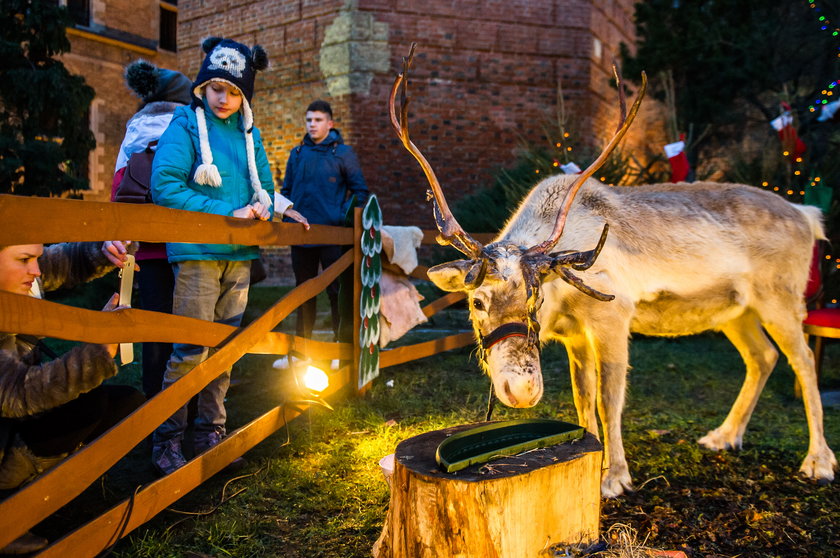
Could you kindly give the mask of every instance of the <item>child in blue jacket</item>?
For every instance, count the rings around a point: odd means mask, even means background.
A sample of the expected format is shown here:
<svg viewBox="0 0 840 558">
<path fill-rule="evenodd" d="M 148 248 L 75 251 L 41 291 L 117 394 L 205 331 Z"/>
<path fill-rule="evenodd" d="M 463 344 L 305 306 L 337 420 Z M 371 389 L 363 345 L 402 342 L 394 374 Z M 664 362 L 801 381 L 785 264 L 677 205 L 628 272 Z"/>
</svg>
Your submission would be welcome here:
<svg viewBox="0 0 840 558">
<path fill-rule="evenodd" d="M 273 178 L 259 132 L 253 125 L 251 106 L 255 72 L 267 68 L 267 55 L 259 45 L 251 49 L 235 41 L 213 37 L 205 40 L 202 46 L 207 55 L 192 86 L 193 104 L 178 108 L 159 142 L 152 169 L 152 196 L 154 203 L 166 207 L 250 219 L 269 220 L 273 211 Z M 259 257 L 259 247 L 223 244 L 168 243 L 167 256 L 175 275 L 173 314 L 239 326 L 247 302 L 251 262 Z M 198 407 L 195 421 L 194 454 L 198 454 L 219 443 L 225 435 L 226 412 L 223 401 L 231 380 L 229 369 L 198 393 Z M 182 451 L 182 440 L 187 422 L 187 409 L 185 405 L 156 430 L 153 437 L 153 463 L 160 473 L 169 474 L 187 463 Z M 164 375 L 163 388 L 168 387 L 209 356 L 208 347 L 175 344 Z M 283 196 L 278 196 L 278 212 L 301 222 L 306 222 Z"/>
</svg>

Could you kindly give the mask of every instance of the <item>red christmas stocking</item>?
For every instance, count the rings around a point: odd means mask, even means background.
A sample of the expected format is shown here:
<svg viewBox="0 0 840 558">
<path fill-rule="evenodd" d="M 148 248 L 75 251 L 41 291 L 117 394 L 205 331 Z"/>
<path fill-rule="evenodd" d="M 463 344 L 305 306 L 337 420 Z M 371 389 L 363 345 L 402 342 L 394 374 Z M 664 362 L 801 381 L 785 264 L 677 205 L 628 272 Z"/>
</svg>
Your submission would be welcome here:
<svg viewBox="0 0 840 558">
<path fill-rule="evenodd" d="M 671 182 L 679 182 L 683 181 L 687 178 L 690 171 L 690 166 L 684 150 L 686 145 L 682 139 L 680 141 L 665 145 L 664 149 L 671 166 Z"/>
<path fill-rule="evenodd" d="M 782 107 L 785 111 L 770 123 L 773 128 L 777 131 L 782 144 L 783 150 L 787 152 L 787 156 L 790 160 L 794 161 L 803 154 L 807 149 L 805 144 L 799 137 L 797 132 L 793 125 L 793 117 L 791 113 L 791 107 L 786 103 L 782 103 Z"/>
</svg>

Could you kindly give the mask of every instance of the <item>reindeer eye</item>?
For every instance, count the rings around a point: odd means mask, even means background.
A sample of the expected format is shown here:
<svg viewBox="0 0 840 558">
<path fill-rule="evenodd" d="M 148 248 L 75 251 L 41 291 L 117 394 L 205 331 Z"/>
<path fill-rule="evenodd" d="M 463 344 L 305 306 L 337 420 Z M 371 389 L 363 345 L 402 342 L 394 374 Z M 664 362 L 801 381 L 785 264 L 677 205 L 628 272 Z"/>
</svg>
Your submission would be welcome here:
<svg viewBox="0 0 840 558">
<path fill-rule="evenodd" d="M 485 310 L 484 303 L 479 299 L 474 299 L 473 302 L 473 306 L 475 310 L 481 311 Z"/>
</svg>

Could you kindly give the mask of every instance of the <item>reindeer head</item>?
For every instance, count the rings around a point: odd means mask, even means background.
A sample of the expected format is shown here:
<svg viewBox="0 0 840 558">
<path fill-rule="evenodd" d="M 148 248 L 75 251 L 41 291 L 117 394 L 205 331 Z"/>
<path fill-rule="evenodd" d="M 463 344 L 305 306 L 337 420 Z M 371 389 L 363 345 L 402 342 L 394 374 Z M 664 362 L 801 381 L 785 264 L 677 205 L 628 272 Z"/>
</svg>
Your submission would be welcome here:
<svg viewBox="0 0 840 558">
<path fill-rule="evenodd" d="M 429 278 L 440 288 L 447 291 L 464 291 L 468 295 L 471 319 L 479 346 L 479 360 L 493 382 L 495 394 L 504 404 L 514 407 L 531 407 L 540 400 L 543 390 L 539 353 L 539 325 L 537 312 L 542 302 L 541 283 L 547 275 L 556 275 L 585 294 L 602 301 L 613 300 L 613 296 L 599 292 L 587 286 L 573 271 L 583 271 L 593 265 L 606 240 L 609 226 L 605 225 L 597 245 L 592 250 L 551 253 L 563 232 L 568 213 L 577 192 L 586 180 L 597 171 L 623 137 L 635 117 L 646 87 L 646 75 L 642 73 L 642 86 L 628 116 L 622 87 L 618 72 L 614 70 L 618 85 L 621 117 L 616 133 L 599 156 L 570 186 L 558 213 L 553 230 L 546 240 L 532 247 L 522 247 L 500 242 L 484 246 L 469 235 L 457 222 L 448 206 L 439 183 L 429 163 L 409 138 L 408 116 L 407 76 L 416 45 L 412 43 L 408 57 L 403 60 L 403 72 L 396 77 L 389 99 L 391 124 L 405 147 L 420 164 L 431 187 L 426 197 L 433 200 L 433 212 L 439 232 L 438 244 L 453 246 L 468 258 L 438 265 L 428 270 Z M 398 118 L 396 109 L 396 94 L 399 89 L 401 93 L 401 110 Z"/>
</svg>

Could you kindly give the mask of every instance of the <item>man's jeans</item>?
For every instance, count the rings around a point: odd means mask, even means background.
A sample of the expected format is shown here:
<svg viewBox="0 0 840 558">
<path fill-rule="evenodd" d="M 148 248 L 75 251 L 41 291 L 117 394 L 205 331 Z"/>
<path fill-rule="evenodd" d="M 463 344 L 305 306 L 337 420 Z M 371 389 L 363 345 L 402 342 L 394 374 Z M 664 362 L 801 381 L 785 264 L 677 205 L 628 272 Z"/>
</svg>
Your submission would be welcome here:
<svg viewBox="0 0 840 558">
<path fill-rule="evenodd" d="M 251 261 L 186 261 L 173 264 L 175 276 L 175 286 L 173 300 L 173 314 L 226 324 L 239 327 L 246 306 L 250 279 Z M 206 436 L 213 431 L 220 431 L 223 435 L 226 418 L 224 399 L 230 383 L 230 368 L 199 392 L 197 414 L 195 421 L 196 440 Z M 162 385 L 164 389 L 182 377 L 210 356 L 210 349 L 200 346 L 176 343 L 166 369 Z M 187 426 L 187 406 L 185 405 L 154 431 L 154 445 L 162 444 L 173 438 L 181 438 Z"/>
</svg>

